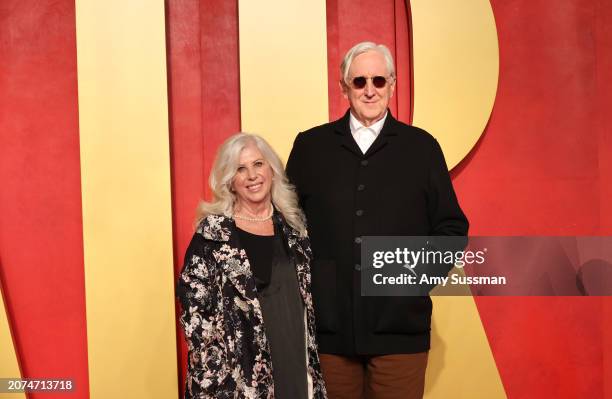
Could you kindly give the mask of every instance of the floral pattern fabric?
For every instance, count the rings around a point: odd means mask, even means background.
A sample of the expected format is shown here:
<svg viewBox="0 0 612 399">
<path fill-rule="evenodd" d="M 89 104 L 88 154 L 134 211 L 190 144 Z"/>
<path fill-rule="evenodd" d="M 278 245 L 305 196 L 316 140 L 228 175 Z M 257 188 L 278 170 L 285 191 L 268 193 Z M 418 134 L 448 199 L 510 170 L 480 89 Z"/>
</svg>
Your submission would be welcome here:
<svg viewBox="0 0 612 399">
<path fill-rule="evenodd" d="M 245 250 L 238 247 L 236 227 L 233 219 L 219 215 L 209 215 L 199 225 L 185 256 L 185 263 L 178 282 L 177 293 L 183 308 L 180 319 L 188 344 L 188 362 L 185 398 L 258 398 L 274 399 L 273 366 L 254 279 Z M 289 254 L 295 263 L 300 292 L 306 311 L 306 323 L 307 369 L 313 385 L 313 397 L 318 399 L 327 397 L 321 373 L 315 338 L 314 313 L 310 288 L 310 260 L 312 255 L 308 239 L 301 236 L 286 223 L 280 214 L 275 213 L 274 222 L 281 227 L 289 249 Z"/>
</svg>

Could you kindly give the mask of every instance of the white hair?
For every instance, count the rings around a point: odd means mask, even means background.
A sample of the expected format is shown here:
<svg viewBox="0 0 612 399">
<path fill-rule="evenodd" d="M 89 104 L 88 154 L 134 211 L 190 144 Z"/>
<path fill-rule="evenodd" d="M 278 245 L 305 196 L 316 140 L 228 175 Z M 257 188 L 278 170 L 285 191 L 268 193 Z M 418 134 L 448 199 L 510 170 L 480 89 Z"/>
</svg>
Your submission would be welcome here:
<svg viewBox="0 0 612 399">
<path fill-rule="evenodd" d="M 351 64 L 356 57 L 364 53 L 372 51 L 379 53 L 384 57 L 389 76 L 395 79 L 395 70 L 394 61 L 390 51 L 385 45 L 367 41 L 356 44 L 348 51 L 344 57 L 340 67 L 342 81 L 346 84 L 348 84 L 348 76 Z"/>
<path fill-rule="evenodd" d="M 228 217 L 232 217 L 237 198 L 231 187 L 232 181 L 237 172 L 240 154 L 243 149 L 250 145 L 255 145 L 269 164 L 273 172 L 271 191 L 271 199 L 274 206 L 283 216 L 288 224 L 302 236 L 306 235 L 305 216 L 298 203 L 298 198 L 293 186 L 288 181 L 281 160 L 269 144 L 260 136 L 248 133 L 237 133 L 228 138 L 220 147 L 217 154 L 210 173 L 209 183 L 214 199 L 210 202 L 203 201 L 198 205 L 197 218 L 197 223 L 210 214 L 221 214 Z"/>
</svg>

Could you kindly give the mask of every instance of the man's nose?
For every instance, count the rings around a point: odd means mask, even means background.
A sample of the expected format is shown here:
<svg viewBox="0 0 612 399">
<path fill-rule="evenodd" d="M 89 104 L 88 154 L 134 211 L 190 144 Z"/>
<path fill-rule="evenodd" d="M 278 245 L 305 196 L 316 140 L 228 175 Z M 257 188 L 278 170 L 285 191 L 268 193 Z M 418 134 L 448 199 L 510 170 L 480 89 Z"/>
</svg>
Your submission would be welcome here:
<svg viewBox="0 0 612 399">
<path fill-rule="evenodd" d="M 365 90 L 365 94 L 368 96 L 373 96 L 375 93 L 375 87 L 374 87 L 372 79 L 367 79 L 366 82 Z"/>
</svg>

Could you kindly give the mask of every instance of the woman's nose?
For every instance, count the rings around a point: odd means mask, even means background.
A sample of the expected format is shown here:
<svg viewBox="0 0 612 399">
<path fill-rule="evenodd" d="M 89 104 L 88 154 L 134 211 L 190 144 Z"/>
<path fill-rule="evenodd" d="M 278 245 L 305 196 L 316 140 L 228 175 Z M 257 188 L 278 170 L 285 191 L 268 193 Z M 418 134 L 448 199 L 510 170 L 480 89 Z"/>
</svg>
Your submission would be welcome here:
<svg viewBox="0 0 612 399">
<path fill-rule="evenodd" d="M 247 169 L 248 177 L 251 181 L 252 180 L 256 178 L 256 174 L 254 169 L 253 168 L 249 168 Z"/>
</svg>

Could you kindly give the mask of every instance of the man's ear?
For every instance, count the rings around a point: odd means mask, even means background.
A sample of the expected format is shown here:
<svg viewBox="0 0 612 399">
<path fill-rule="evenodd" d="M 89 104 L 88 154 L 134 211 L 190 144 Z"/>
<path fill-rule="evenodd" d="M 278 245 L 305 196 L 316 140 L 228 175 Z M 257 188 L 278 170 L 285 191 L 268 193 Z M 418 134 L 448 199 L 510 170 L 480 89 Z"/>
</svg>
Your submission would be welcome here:
<svg viewBox="0 0 612 399">
<path fill-rule="evenodd" d="M 392 85 L 391 83 L 389 89 L 391 93 L 390 94 L 390 98 L 392 98 L 393 97 L 396 85 L 396 78 L 394 78 L 393 81 Z"/>
<path fill-rule="evenodd" d="M 348 100 L 348 89 L 349 89 L 345 82 L 343 80 L 339 80 L 339 86 L 341 91 L 344 98 Z"/>
</svg>

